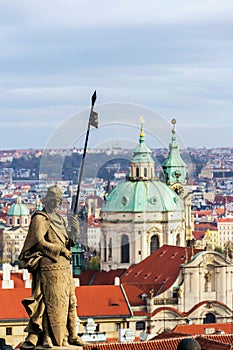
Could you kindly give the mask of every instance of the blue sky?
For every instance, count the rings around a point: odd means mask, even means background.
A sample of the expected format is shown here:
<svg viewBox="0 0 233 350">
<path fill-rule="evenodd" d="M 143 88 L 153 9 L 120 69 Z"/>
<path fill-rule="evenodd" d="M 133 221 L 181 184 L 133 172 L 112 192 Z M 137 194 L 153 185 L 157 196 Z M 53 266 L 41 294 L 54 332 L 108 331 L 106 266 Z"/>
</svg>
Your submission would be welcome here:
<svg viewBox="0 0 233 350">
<path fill-rule="evenodd" d="M 98 105 L 116 103 L 139 105 L 155 111 L 169 122 L 173 118 L 178 119 L 177 128 L 186 146 L 204 147 L 233 146 L 232 138 L 233 130 L 233 2 L 229 0 L 149 0 L 145 1 L 113 0 L 86 1 L 72 0 L 22 0 L 0 1 L 0 41 L 1 45 L 0 58 L 0 128 L 1 132 L 0 149 L 37 147 L 44 149 L 55 132 L 71 116 L 89 107 L 90 97 L 96 88 L 98 95 L 96 108 L 98 112 Z M 125 111 L 125 121 L 134 125 L 138 123 L 139 115 L 128 115 Z M 155 121 L 145 112 L 145 119 L 149 130 Z M 122 117 L 112 114 L 112 122 L 119 121 Z"/>
</svg>

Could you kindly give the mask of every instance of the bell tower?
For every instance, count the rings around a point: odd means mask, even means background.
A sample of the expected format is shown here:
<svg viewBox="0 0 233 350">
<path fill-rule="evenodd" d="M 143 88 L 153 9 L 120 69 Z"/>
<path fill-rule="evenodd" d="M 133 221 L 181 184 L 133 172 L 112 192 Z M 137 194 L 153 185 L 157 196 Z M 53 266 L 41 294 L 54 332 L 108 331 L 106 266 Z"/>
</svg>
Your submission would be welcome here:
<svg viewBox="0 0 233 350">
<path fill-rule="evenodd" d="M 177 141 L 176 134 L 176 119 L 172 119 L 171 123 L 172 123 L 173 126 L 172 131 L 172 137 L 171 141 L 169 145 L 169 153 L 167 158 L 162 165 L 166 180 L 167 185 L 168 185 L 173 188 L 178 195 L 182 195 L 183 191 L 183 186 L 187 184 L 188 175 L 187 174 L 187 167 L 185 163 L 181 157 L 179 149 L 179 145 Z"/>
</svg>

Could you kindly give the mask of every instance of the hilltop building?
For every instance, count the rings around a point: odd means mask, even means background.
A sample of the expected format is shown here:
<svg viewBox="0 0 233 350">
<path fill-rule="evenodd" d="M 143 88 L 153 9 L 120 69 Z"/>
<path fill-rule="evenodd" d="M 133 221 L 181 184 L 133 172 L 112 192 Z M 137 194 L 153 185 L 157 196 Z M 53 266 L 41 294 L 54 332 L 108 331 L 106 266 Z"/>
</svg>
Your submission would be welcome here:
<svg viewBox="0 0 233 350">
<path fill-rule="evenodd" d="M 120 268 L 126 268 L 133 264 L 137 264 L 165 244 L 177 246 L 186 246 L 187 241 L 191 239 L 192 226 L 191 205 L 190 196 L 187 189 L 187 172 L 186 167 L 180 156 L 174 128 L 170 150 L 168 157 L 163 166 L 166 177 L 166 183 L 155 176 L 155 162 L 151 155 L 151 150 L 145 145 L 145 136 L 143 123 L 142 122 L 139 138 L 139 144 L 135 149 L 130 164 L 130 174 L 126 177 L 126 181 L 121 183 L 112 190 L 108 195 L 102 207 L 101 214 L 102 225 L 101 246 L 101 268 L 105 270 Z"/>
</svg>

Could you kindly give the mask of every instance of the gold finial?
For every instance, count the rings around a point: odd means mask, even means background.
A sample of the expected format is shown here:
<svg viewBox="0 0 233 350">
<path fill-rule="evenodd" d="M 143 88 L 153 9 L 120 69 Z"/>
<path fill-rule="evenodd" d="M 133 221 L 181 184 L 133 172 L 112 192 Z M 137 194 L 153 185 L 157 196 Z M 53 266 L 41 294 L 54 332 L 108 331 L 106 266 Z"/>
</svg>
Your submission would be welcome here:
<svg viewBox="0 0 233 350">
<path fill-rule="evenodd" d="M 140 116 L 139 121 L 140 119 L 141 127 L 140 136 L 144 137 L 145 136 L 144 132 L 144 128 L 143 123 L 144 125 L 145 120 L 144 116 Z"/>
<path fill-rule="evenodd" d="M 175 134 L 176 132 L 175 128 L 176 124 L 176 120 L 174 117 L 171 121 L 171 123 L 173 126 L 172 133 Z"/>
</svg>

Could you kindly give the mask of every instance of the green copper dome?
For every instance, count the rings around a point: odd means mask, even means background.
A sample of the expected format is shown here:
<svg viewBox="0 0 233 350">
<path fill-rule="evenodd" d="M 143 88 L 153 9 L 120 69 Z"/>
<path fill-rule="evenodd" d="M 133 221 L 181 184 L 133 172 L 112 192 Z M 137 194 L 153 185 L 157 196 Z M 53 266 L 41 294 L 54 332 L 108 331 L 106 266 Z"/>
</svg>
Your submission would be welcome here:
<svg viewBox="0 0 233 350">
<path fill-rule="evenodd" d="M 30 214 L 30 212 L 28 208 L 24 203 L 23 205 L 21 198 L 17 198 L 15 203 L 8 209 L 7 215 L 10 216 L 29 216 Z"/>
<path fill-rule="evenodd" d="M 144 118 L 142 118 L 141 130 L 139 139 L 139 143 L 135 149 L 133 157 L 130 163 L 130 175 L 125 182 L 123 182 L 113 189 L 107 197 L 102 207 L 102 212 L 158 212 L 183 211 L 183 206 L 180 198 L 168 185 L 154 178 L 154 161 L 151 155 L 151 150 L 145 145 L 143 124 Z"/>
<path fill-rule="evenodd" d="M 102 212 L 160 212 L 179 211 L 183 211 L 183 207 L 182 202 L 178 195 L 164 183 L 157 180 L 152 181 L 127 181 L 118 185 L 117 187 L 113 189 L 107 197 L 105 202 L 102 207 Z"/>
</svg>

